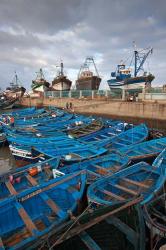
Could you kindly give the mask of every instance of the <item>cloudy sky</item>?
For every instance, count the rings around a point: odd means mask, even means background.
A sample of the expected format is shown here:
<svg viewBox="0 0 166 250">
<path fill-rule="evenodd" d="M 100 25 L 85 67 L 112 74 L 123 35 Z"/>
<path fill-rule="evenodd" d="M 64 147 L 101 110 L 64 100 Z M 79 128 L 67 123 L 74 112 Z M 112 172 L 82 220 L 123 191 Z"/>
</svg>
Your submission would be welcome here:
<svg viewBox="0 0 166 250">
<path fill-rule="evenodd" d="M 145 48 L 151 46 L 154 48 L 153 55 L 149 57 L 145 65 L 145 69 L 152 72 L 156 77 L 153 84 L 160 85 L 166 82 L 165 73 L 166 69 L 166 0 L 0 0 L 0 87 L 3 88 L 9 84 L 16 70 L 21 81 L 26 88 L 30 89 L 31 82 L 35 77 L 35 73 L 41 66 L 48 81 L 52 81 L 56 74 L 56 66 L 62 59 L 69 78 L 74 81 L 76 79 L 80 66 L 84 61 L 86 56 L 94 56 L 98 70 L 103 79 L 101 88 L 107 88 L 106 80 L 110 77 L 111 71 L 115 69 L 117 64 L 123 59 L 129 58 L 132 54 L 133 48 L 132 42 L 135 41 L 138 48 Z"/>
</svg>

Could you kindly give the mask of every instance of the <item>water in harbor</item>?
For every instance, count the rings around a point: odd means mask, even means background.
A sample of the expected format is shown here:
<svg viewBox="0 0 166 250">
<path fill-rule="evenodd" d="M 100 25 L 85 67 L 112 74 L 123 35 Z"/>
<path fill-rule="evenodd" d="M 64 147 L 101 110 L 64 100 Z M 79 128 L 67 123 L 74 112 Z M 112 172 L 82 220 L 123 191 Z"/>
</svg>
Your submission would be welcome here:
<svg viewBox="0 0 166 250">
<path fill-rule="evenodd" d="M 12 154 L 11 154 L 8 146 L 4 146 L 0 148 L 0 174 L 1 174 L 5 173 L 14 168 L 15 168 L 15 162 L 13 157 Z"/>
<path fill-rule="evenodd" d="M 1 174 L 5 173 L 14 168 L 15 168 L 15 162 L 14 158 L 10 152 L 9 147 L 6 145 L 4 145 L 0 147 L 0 174 Z M 4 109 L 3 111 L 0 111 L 0 115 L 2 113 L 5 113 Z M 10 110 L 6 111 L 9 112 L 10 112 Z"/>
</svg>

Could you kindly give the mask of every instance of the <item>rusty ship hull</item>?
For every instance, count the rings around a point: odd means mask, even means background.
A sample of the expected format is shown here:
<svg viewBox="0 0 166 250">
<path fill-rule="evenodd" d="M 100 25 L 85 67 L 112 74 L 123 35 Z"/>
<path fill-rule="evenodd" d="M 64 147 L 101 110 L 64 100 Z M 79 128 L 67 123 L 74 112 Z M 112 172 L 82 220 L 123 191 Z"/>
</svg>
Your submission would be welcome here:
<svg viewBox="0 0 166 250">
<path fill-rule="evenodd" d="M 98 90 L 100 85 L 101 79 L 101 78 L 97 76 L 93 76 L 91 77 L 81 78 L 76 81 L 76 89 L 79 90 Z"/>
</svg>

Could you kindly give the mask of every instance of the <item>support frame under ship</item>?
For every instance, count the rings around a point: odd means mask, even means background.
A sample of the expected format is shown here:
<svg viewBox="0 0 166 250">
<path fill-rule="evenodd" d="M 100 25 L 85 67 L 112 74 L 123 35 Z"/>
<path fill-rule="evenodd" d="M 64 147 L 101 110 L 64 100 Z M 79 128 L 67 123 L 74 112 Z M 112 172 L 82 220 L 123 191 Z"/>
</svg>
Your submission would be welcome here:
<svg viewBox="0 0 166 250">
<path fill-rule="evenodd" d="M 66 77 L 68 76 L 65 76 L 64 71 L 64 66 L 62 61 L 60 65 L 60 70 L 59 70 L 57 75 L 52 82 L 52 90 L 59 91 L 70 91 L 72 83 L 73 82 Z"/>
<path fill-rule="evenodd" d="M 76 81 L 76 89 L 79 90 L 98 90 L 100 85 L 101 79 L 100 77 L 95 63 L 93 57 L 87 57 L 83 65 L 82 65 L 78 74 L 78 77 Z M 93 73 L 90 69 L 90 67 L 92 64 L 95 70 Z"/>
<path fill-rule="evenodd" d="M 126 68 L 126 66 L 123 62 L 118 65 L 116 71 L 111 73 L 112 78 L 107 81 L 108 85 L 109 85 L 110 89 L 120 89 L 129 90 L 146 88 L 147 89 L 151 87 L 151 83 L 154 79 L 155 77 L 151 73 L 147 74 L 147 72 L 144 72 L 143 66 L 147 58 L 150 54 L 152 54 L 153 49 L 152 48 L 148 48 L 141 51 L 139 51 L 135 49 L 130 65 L 132 65 L 133 57 L 134 59 L 134 74 L 132 77 L 132 70 L 130 67 Z M 138 75 L 139 71 L 143 71 L 143 75 Z"/>
<path fill-rule="evenodd" d="M 31 87 L 33 92 L 36 93 L 42 93 L 49 89 L 50 84 L 51 83 L 47 82 L 44 76 L 44 74 L 42 68 L 40 68 L 38 72 L 36 72 L 37 75 L 35 80 L 32 80 L 32 84 Z"/>
</svg>

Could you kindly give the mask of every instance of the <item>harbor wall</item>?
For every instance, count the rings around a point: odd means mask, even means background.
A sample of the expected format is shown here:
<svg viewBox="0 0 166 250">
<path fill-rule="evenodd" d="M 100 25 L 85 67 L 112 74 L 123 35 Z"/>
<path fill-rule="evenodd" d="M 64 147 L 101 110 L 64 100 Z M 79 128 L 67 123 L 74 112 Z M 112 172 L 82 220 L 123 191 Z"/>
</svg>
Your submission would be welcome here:
<svg viewBox="0 0 166 250">
<path fill-rule="evenodd" d="M 148 120 L 154 123 L 153 126 L 157 128 L 161 125 L 162 128 L 166 129 L 165 121 L 166 119 L 166 101 L 153 101 L 135 102 L 131 102 L 116 100 L 107 100 L 106 98 L 94 99 L 89 99 L 55 98 L 44 98 L 40 99 L 32 98 L 23 98 L 21 102 L 21 106 L 35 106 L 39 107 L 46 106 L 55 106 L 61 108 L 65 108 L 67 102 L 72 102 L 73 106 L 74 112 L 79 113 L 90 115 L 96 115 L 100 116 L 111 117 L 120 119 L 124 118 L 125 120 L 134 121 L 132 120 L 139 121 L 144 121 Z"/>
</svg>

